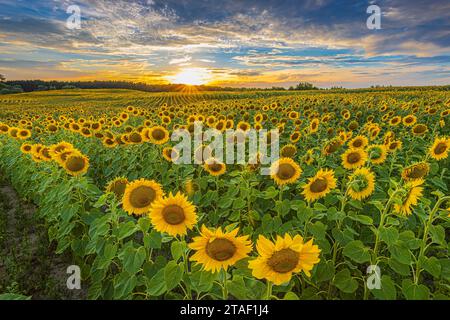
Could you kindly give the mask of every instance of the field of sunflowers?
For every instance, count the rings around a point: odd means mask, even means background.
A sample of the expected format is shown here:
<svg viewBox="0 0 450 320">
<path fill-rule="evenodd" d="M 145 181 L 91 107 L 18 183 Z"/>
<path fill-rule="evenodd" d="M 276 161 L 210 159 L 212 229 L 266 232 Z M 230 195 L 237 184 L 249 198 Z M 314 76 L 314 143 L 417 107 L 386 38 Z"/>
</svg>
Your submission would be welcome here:
<svg viewBox="0 0 450 320">
<path fill-rule="evenodd" d="M 88 299 L 428 299 L 447 299 L 450 295 L 449 229 L 450 225 L 450 92 L 430 89 L 345 92 L 322 91 L 298 93 L 286 92 L 150 93 L 122 90 L 66 90 L 0 96 L 0 172 L 26 201 L 31 201 L 38 206 L 37 216 L 45 223 L 50 241 L 56 243 L 56 253 L 70 253 L 74 264 L 81 268 L 82 285 L 88 288 Z M 191 134 L 195 122 L 220 130 L 278 129 L 280 133 L 280 158 L 271 166 L 271 175 L 261 175 L 258 164 L 226 164 L 220 161 L 201 164 L 175 164 L 171 134 L 176 130 L 185 130 Z"/>
</svg>

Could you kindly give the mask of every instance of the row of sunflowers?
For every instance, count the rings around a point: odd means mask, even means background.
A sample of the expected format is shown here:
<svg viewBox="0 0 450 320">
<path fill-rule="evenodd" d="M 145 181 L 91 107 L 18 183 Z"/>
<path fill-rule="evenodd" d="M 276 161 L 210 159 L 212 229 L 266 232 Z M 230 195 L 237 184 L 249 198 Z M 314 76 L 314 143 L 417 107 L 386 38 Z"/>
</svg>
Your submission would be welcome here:
<svg viewBox="0 0 450 320">
<path fill-rule="evenodd" d="M 448 257 L 449 197 L 449 129 L 450 99 L 445 92 L 401 92 L 353 94 L 308 94 L 246 99 L 221 99 L 177 105 L 129 106 L 123 109 L 112 107 L 77 107 L 45 108 L 17 113 L 12 106 L 0 112 L 0 166 L 23 196 L 37 203 L 48 226 L 50 238 L 58 243 L 58 252 L 70 251 L 83 271 L 83 280 L 89 283 L 89 298 L 122 298 L 271 299 L 335 299 L 339 298 L 390 299 L 439 299 L 447 297 L 450 268 Z M 173 163 L 178 156 L 169 135 L 176 130 L 184 130 L 193 136 L 195 122 L 218 130 L 237 129 L 244 134 L 250 130 L 277 129 L 281 134 L 280 158 L 270 166 L 270 176 L 260 175 L 261 164 L 225 164 L 220 158 L 198 165 Z M 369 288 L 367 267 L 376 265 L 380 268 L 380 287 Z M 203 144 L 193 155 L 203 154 L 209 147 Z"/>
</svg>

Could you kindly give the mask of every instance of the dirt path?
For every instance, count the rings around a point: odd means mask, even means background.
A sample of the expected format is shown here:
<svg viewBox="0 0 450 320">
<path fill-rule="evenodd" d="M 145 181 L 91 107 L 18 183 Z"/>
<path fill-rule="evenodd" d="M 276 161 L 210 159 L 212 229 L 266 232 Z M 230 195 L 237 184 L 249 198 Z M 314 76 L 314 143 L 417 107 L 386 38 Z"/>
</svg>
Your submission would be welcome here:
<svg viewBox="0 0 450 320">
<path fill-rule="evenodd" d="M 36 208 L 33 204 L 22 201 L 13 188 L 4 182 L 0 181 L 0 293 L 16 293 L 32 297 L 32 299 L 84 299 L 86 295 L 86 290 L 69 290 L 66 286 L 67 275 L 66 270 L 71 263 L 71 257 L 66 255 L 58 255 L 54 254 L 55 244 L 49 244 L 46 229 L 43 222 L 34 215 Z"/>
</svg>

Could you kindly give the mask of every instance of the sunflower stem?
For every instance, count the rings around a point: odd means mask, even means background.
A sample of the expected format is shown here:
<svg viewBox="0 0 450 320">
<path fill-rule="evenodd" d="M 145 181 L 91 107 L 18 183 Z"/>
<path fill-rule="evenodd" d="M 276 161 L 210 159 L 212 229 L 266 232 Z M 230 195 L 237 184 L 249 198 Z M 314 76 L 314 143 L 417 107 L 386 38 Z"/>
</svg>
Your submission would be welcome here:
<svg viewBox="0 0 450 320">
<path fill-rule="evenodd" d="M 450 199 L 450 196 L 446 196 L 439 199 L 430 213 L 424 228 L 424 232 L 422 240 L 418 258 L 417 260 L 415 273 L 414 280 L 415 284 L 418 284 L 421 271 L 421 260 L 422 260 L 426 250 L 426 244 L 428 239 L 428 235 L 429 229 L 433 222 L 435 213 L 437 212 L 441 204 L 445 201 Z"/>
<path fill-rule="evenodd" d="M 273 285 L 271 281 L 267 281 L 266 294 L 265 300 L 271 300 L 272 295 L 272 291 Z"/>
<path fill-rule="evenodd" d="M 227 300 L 228 298 L 227 280 L 227 271 L 223 268 L 221 269 L 222 275 L 222 292 L 223 300 Z"/>
</svg>

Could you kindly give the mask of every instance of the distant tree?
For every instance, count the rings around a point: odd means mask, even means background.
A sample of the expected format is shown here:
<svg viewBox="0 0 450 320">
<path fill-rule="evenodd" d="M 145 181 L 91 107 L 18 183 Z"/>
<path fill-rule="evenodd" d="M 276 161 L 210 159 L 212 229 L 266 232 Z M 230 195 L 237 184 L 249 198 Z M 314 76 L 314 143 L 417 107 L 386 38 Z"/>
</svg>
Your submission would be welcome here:
<svg viewBox="0 0 450 320">
<path fill-rule="evenodd" d="M 319 89 L 312 84 L 313 83 L 304 82 L 300 82 L 295 88 L 295 90 L 316 90 Z"/>
<path fill-rule="evenodd" d="M 2 74 L 0 74 L 0 82 L 2 82 L 6 81 L 6 77 Z"/>
</svg>

